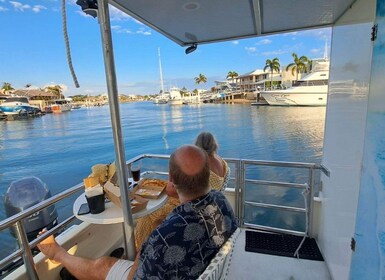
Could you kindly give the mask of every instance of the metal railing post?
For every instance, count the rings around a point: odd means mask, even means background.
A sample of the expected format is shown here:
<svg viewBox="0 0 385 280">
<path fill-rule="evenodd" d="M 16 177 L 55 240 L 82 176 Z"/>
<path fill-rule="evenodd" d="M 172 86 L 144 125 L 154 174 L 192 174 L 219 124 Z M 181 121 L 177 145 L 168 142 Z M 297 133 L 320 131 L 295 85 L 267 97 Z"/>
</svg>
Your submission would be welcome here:
<svg viewBox="0 0 385 280">
<path fill-rule="evenodd" d="M 108 0 L 98 0 L 98 16 L 102 39 L 102 45 L 105 67 L 106 78 L 111 116 L 112 129 L 113 135 L 116 159 L 116 165 L 119 185 L 121 193 L 122 205 L 124 220 L 123 227 L 125 240 L 127 240 L 126 246 L 126 255 L 129 260 L 134 260 L 136 256 L 135 242 L 134 237 L 134 223 L 132 215 L 131 206 L 128 197 L 129 193 L 128 192 L 128 169 L 126 164 L 123 138 L 119 107 L 119 100 L 116 76 L 114 58 L 112 39 L 108 6 Z"/>
<path fill-rule="evenodd" d="M 310 237 L 313 237 L 313 222 L 314 210 L 314 192 L 315 194 L 314 185 L 314 172 L 315 172 L 314 168 L 310 168 L 309 171 L 309 177 L 310 191 L 308 195 L 309 206 L 308 221 L 309 221 L 308 228 L 308 233 Z"/>
<path fill-rule="evenodd" d="M 23 253 L 22 254 L 23 261 L 26 268 L 27 274 L 29 277 L 29 279 L 35 280 L 39 279 L 35 266 L 32 253 L 30 248 L 29 245 L 28 239 L 23 225 L 21 220 L 17 221 L 14 226 L 17 239 L 19 246 Z"/>
<path fill-rule="evenodd" d="M 246 193 L 245 186 L 245 163 L 241 160 L 239 160 L 237 165 L 238 175 L 237 173 L 238 188 L 237 193 L 239 204 L 239 218 L 242 226 L 245 222 L 245 191 Z"/>
</svg>

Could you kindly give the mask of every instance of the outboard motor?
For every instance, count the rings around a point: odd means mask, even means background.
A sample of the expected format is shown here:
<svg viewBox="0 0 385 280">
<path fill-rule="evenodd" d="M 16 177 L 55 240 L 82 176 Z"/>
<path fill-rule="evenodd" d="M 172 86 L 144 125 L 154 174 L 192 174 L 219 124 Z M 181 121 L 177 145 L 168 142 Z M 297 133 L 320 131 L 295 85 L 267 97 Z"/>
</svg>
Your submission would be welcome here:
<svg viewBox="0 0 385 280">
<path fill-rule="evenodd" d="M 4 206 L 7 217 L 10 217 L 32 206 L 41 202 L 46 199 L 51 197 L 51 194 L 46 184 L 36 177 L 28 177 L 12 182 L 8 188 L 4 198 Z M 23 220 L 23 224 L 29 241 L 33 240 L 41 229 L 45 228 L 49 229 L 57 224 L 57 212 L 55 206 L 52 205 L 31 215 Z M 15 237 L 15 232 L 13 228 L 11 228 L 11 234 Z"/>
</svg>

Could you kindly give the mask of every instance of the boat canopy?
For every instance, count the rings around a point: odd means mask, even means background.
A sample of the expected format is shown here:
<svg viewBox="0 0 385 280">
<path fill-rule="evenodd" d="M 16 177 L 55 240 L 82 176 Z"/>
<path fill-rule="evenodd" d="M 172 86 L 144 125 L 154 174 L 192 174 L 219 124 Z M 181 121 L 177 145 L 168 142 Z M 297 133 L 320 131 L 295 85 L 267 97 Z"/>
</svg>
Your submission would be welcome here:
<svg viewBox="0 0 385 280">
<path fill-rule="evenodd" d="M 258 36 L 331 26 L 354 4 L 355 0 L 335 0 L 331 1 L 317 0 L 298 0 L 294 1 L 282 0 L 212 0 L 208 1 L 198 0 L 188 1 L 170 0 L 166 1 L 152 0 L 109 0 L 109 3 L 131 16 L 161 33 L 182 46 Z"/>
</svg>

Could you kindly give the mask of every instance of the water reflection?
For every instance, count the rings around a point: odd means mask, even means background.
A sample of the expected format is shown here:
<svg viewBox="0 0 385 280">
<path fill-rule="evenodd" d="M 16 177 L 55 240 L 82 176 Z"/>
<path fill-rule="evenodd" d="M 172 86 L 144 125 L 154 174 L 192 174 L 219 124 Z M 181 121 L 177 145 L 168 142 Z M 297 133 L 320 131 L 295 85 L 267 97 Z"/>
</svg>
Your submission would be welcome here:
<svg viewBox="0 0 385 280">
<path fill-rule="evenodd" d="M 213 132 L 219 143 L 219 153 L 222 157 L 273 160 L 319 162 L 322 154 L 322 142 L 325 107 L 313 108 L 255 107 L 248 105 L 206 104 L 194 106 L 183 106 L 155 105 L 151 103 L 130 103 L 121 105 L 121 119 L 125 150 L 127 159 L 143 153 L 168 154 L 181 144 L 192 143 L 201 130 Z M 37 176 L 47 184 L 54 195 L 78 183 L 90 173 L 91 166 L 98 163 L 109 163 L 115 159 L 110 116 L 108 106 L 77 110 L 57 115 L 52 114 L 33 119 L 10 122 L 0 122 L 0 195 L 4 193 L 10 182 L 28 176 Z M 276 188 L 270 189 L 248 186 L 247 190 L 255 201 L 285 202 L 289 205 L 303 205 L 302 196 L 294 191 Z M 295 226 L 300 223 L 301 217 L 276 217 L 271 214 L 262 218 L 263 210 L 246 218 L 264 221 L 282 222 Z M 259 168 L 246 170 L 247 174 L 256 178 L 275 178 L 281 180 L 284 173 L 279 169 L 269 170 Z M 71 200 L 57 205 L 60 220 L 64 219 L 72 213 Z M 12 247 L 8 233 L 2 231 L 0 235 L 1 257 Z M 304 183 L 297 171 L 288 174 L 290 182 L 300 177 L 299 182 Z M 0 219 L 5 219 L 4 209 L 0 206 Z M 231 166 L 232 174 L 235 168 Z"/>
</svg>

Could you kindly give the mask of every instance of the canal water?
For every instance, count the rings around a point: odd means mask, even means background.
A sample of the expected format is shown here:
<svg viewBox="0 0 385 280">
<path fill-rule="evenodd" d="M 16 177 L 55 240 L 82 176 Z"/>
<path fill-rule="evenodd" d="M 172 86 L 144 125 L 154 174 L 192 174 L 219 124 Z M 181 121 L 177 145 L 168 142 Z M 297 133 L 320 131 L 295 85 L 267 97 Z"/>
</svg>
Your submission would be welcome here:
<svg viewBox="0 0 385 280">
<path fill-rule="evenodd" d="M 289 107 L 251 106 L 247 104 L 211 104 L 171 106 L 167 104 L 157 105 L 147 102 L 120 104 L 126 159 L 145 153 L 170 154 L 174 149 L 182 144 L 193 143 L 196 136 L 202 131 L 211 131 L 216 137 L 219 144 L 219 153 L 222 157 L 231 158 L 321 163 L 325 115 L 326 107 Z M 56 194 L 81 182 L 91 171 L 91 166 L 98 163 L 111 163 L 115 157 L 108 105 L 103 107 L 83 108 L 60 114 L 49 114 L 38 118 L 14 121 L 0 121 L 0 219 L 3 220 L 6 216 L 3 204 L 4 194 L 11 182 L 25 177 L 36 176 L 46 183 L 52 194 Z M 0 258 L 5 256 L 17 245 L 9 233 L 0 231 Z M 69 216 L 72 211 L 72 204 L 67 202 L 57 205 L 60 221 Z M 287 194 L 280 199 L 291 199 Z"/>
</svg>

